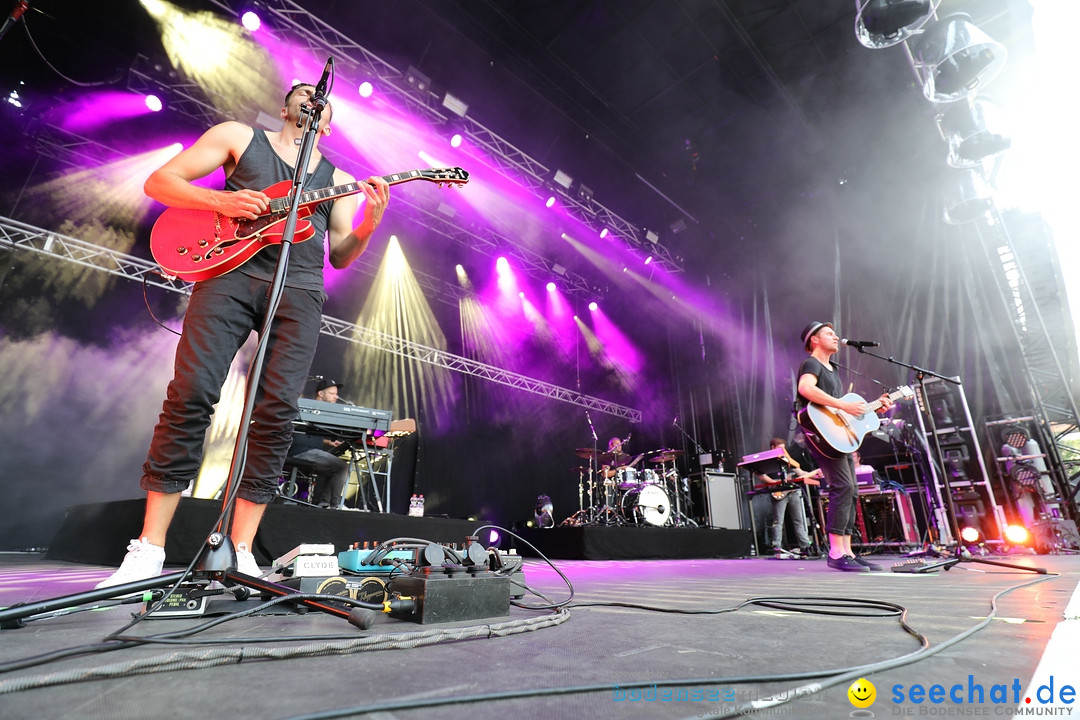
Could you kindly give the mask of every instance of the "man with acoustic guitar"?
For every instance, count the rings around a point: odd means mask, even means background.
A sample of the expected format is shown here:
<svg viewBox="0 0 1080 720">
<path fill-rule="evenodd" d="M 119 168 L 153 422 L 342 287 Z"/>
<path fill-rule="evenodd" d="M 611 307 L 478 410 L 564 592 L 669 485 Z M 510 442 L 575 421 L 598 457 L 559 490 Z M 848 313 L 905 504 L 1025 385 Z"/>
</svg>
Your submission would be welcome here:
<svg viewBox="0 0 1080 720">
<path fill-rule="evenodd" d="M 163 569 L 165 536 L 183 492 L 198 475 L 203 455 L 204 436 L 235 355 L 253 330 L 260 331 L 267 311 L 266 302 L 281 246 L 269 245 L 234 270 L 198 281 L 193 289 L 176 354 L 175 368 L 139 483 L 148 492 L 144 523 L 138 538 L 131 541 L 122 566 L 98 588 L 156 576 Z M 338 269 L 348 266 L 364 252 L 389 202 L 389 186 L 384 178 L 371 177 L 351 195 L 319 203 L 306 219 L 311 225 L 310 239 L 293 244 L 282 297 L 273 321 L 262 375 L 258 383 L 244 471 L 238 493 L 231 533 L 240 573 L 261 575 L 250 548 L 266 506 L 273 499 L 292 435 L 292 425 L 318 341 L 324 292 L 323 265 L 328 244 L 330 265 Z M 150 175 L 144 188 L 147 195 L 170 207 L 206 213 L 211 228 L 230 226 L 230 218 L 256 220 L 270 209 L 272 198 L 262 190 L 292 179 L 302 136 L 302 114 L 314 105 L 316 86 L 304 83 L 291 88 L 280 111 L 282 129 L 270 132 L 229 121 L 210 128 L 193 144 Z M 335 167 L 318 150 L 318 137 L 329 135 L 332 110 L 327 102 L 308 168 L 307 190 L 356 182 L 350 175 Z M 212 190 L 192 183 L 222 168 L 226 174 L 225 190 Z M 354 225 L 360 192 L 365 200 L 360 221 Z M 185 256 L 204 253 L 196 247 Z"/>
<path fill-rule="evenodd" d="M 838 351 L 840 341 L 831 322 L 810 322 L 800 334 L 805 349 L 810 355 L 799 368 L 797 405 L 801 424 L 808 440 L 807 447 L 822 472 L 829 502 L 826 519 L 826 529 L 829 539 L 828 566 L 842 571 L 859 572 L 882 569 L 875 564 L 856 556 L 852 549 L 851 540 L 855 525 L 858 492 L 853 460 L 850 453 L 830 451 L 818 428 L 808 427 L 804 417 L 809 405 L 839 412 L 832 413 L 840 424 L 848 424 L 850 418 L 859 418 L 876 408 L 880 413 L 892 408 L 892 399 L 886 393 L 876 402 L 869 404 L 863 400 L 844 396 L 843 386 L 830 359 Z"/>
</svg>

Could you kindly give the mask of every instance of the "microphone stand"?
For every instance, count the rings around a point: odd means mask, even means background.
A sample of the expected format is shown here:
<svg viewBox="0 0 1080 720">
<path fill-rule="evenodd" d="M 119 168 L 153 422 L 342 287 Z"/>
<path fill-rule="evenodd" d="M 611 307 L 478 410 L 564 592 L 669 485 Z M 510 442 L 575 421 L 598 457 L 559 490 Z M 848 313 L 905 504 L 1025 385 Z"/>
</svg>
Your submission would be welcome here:
<svg viewBox="0 0 1080 720">
<path fill-rule="evenodd" d="M 676 514 L 674 525 L 689 524 L 697 528 L 699 524 L 682 513 L 681 496 L 683 492 L 683 480 L 679 477 L 673 460 L 673 469 L 675 469 L 675 492 Z M 677 416 L 673 421 L 673 425 L 694 447 L 699 460 L 700 469 L 700 456 L 706 452 L 694 437 L 689 434 L 683 427 L 678 424 Z M 702 474 L 701 481 L 703 490 L 701 494 L 705 501 L 708 505 L 708 493 L 705 489 L 706 481 L 704 474 L 704 468 L 701 468 Z M 689 489 L 687 485 L 687 511 L 692 513 L 692 499 L 689 495 Z M 723 466 L 722 459 L 719 464 L 722 470 Z"/>
<path fill-rule="evenodd" d="M 1045 574 L 1049 574 L 1045 568 L 1029 567 L 971 557 L 969 552 L 961 547 L 959 529 L 951 487 L 945 467 L 936 423 L 926 390 L 925 382 L 927 375 L 957 385 L 961 384 L 959 377 L 947 377 L 930 370 L 898 360 L 891 356 L 887 357 L 870 352 L 861 346 L 855 348 L 858 352 L 910 370 L 914 373 L 921 392 L 921 397 L 926 406 L 925 416 L 928 420 L 933 441 L 934 457 L 928 459 L 934 470 L 938 472 L 944 486 L 944 497 L 949 528 L 952 538 L 953 557 L 927 568 L 932 569 L 943 566 L 946 570 L 960 562 L 974 562 Z"/>
<path fill-rule="evenodd" d="M 205 546 L 188 570 L 110 587 L 0 610 L 0 628 L 20 627 L 23 619 L 41 613 L 172 585 L 174 590 L 190 575 L 196 578 L 219 581 L 227 587 L 238 585 L 272 595 L 283 596 L 299 594 L 295 589 L 237 572 L 236 552 L 230 537 L 236 498 L 246 461 L 247 440 L 258 385 L 268 345 L 269 332 L 283 293 L 293 239 L 298 221 L 301 194 L 308 176 L 307 168 L 316 139 L 322 111 L 328 103 L 320 84 L 308 107 L 300 106 L 306 122 L 295 169 L 289 209 L 282 236 L 280 255 L 269 292 L 265 317 L 259 336 L 259 343 L 247 373 L 244 407 L 234 448 L 223 506 L 217 525 L 207 538 Z M 297 599 L 298 603 L 347 619 L 351 623 L 366 630 L 374 621 L 374 610 L 382 611 L 382 605 L 354 603 L 352 612 L 343 605 L 315 599 Z M 148 613 L 161 606 L 173 589 L 157 600 Z"/>
</svg>

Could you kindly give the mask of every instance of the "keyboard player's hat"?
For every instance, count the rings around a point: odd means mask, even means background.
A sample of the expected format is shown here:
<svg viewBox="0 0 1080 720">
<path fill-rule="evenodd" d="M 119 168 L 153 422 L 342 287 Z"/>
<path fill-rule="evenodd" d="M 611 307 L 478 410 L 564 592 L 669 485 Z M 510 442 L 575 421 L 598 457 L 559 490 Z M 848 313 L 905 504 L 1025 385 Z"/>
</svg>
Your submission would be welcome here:
<svg viewBox="0 0 1080 720">
<path fill-rule="evenodd" d="M 316 386 L 316 392 L 320 392 L 330 387 L 337 387 L 340 391 L 343 387 L 342 384 L 331 378 L 320 378 Z"/>
</svg>

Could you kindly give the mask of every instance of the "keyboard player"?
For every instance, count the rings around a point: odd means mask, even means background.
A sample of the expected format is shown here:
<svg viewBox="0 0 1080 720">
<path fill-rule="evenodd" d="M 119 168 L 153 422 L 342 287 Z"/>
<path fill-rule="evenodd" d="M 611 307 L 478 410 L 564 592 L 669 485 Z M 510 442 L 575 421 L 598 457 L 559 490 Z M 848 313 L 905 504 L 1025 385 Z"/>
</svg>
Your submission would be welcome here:
<svg viewBox="0 0 1080 720">
<path fill-rule="evenodd" d="M 803 557 L 811 556 L 811 542 L 808 535 L 805 513 L 801 492 L 798 488 L 778 490 L 770 494 L 771 501 L 770 516 L 770 541 L 775 558 L 790 557 L 790 553 L 783 549 L 783 534 L 785 518 L 790 511 L 795 538 L 799 549 L 798 553 Z M 814 473 L 804 471 L 798 462 L 789 455 L 784 439 L 775 437 L 770 440 L 769 447 L 770 451 L 782 451 L 782 461 L 787 465 L 784 469 L 770 475 L 755 473 L 757 483 L 774 484 L 778 485 L 813 477 Z"/>
<path fill-rule="evenodd" d="M 298 431 L 293 434 L 293 443 L 288 453 L 289 458 L 313 462 L 316 479 L 310 502 L 324 508 L 337 509 L 350 509 L 345 506 L 343 495 L 348 477 L 348 462 L 334 454 L 343 444 L 342 440 L 329 438 L 322 435 L 303 433 Z M 343 385 L 332 379 L 320 377 L 316 389 L 315 399 L 326 402 L 337 403 L 339 391 Z"/>
</svg>

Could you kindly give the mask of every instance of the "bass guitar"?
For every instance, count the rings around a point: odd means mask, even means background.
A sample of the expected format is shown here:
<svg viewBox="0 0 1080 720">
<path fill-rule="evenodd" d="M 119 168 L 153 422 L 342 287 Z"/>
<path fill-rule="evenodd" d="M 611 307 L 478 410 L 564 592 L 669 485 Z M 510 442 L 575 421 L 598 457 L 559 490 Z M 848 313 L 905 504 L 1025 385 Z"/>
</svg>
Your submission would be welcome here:
<svg viewBox="0 0 1080 720">
<path fill-rule="evenodd" d="M 167 208 L 152 227 L 150 244 L 153 257 L 167 274 L 192 282 L 216 277 L 236 269 L 265 247 L 280 243 L 291 202 L 292 181 L 286 180 L 267 187 L 263 192 L 271 198 L 267 211 L 255 219 L 229 217 L 214 211 Z M 304 219 L 313 213 L 315 204 L 362 192 L 362 181 L 303 192 L 299 199 L 299 213 L 293 242 L 302 242 L 312 237 L 315 231 L 310 221 Z M 459 167 L 442 169 L 422 169 L 382 176 L 389 185 L 423 179 L 444 186 L 461 186 L 468 182 L 469 174 Z"/>
<path fill-rule="evenodd" d="M 880 425 L 880 418 L 875 411 L 882 406 L 880 399 L 867 403 L 867 412 L 860 416 L 853 416 L 843 411 L 814 403 L 810 403 L 798 412 L 798 420 L 808 439 L 821 454 L 834 459 L 853 452 L 859 448 L 867 434 L 878 429 Z M 914 391 L 909 386 L 903 386 L 887 397 L 893 402 L 914 396 Z M 867 402 L 856 393 L 848 393 L 840 399 L 846 402 Z"/>
</svg>

